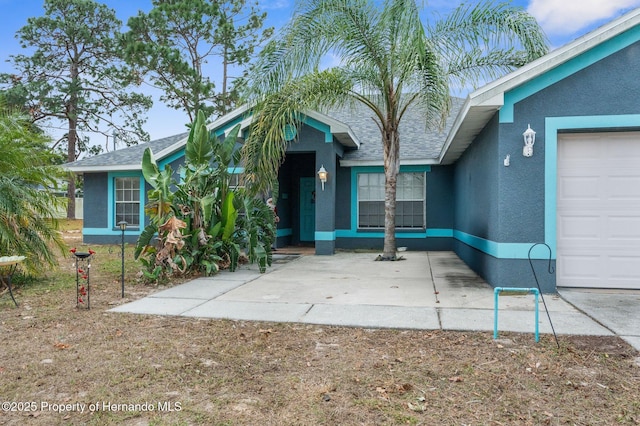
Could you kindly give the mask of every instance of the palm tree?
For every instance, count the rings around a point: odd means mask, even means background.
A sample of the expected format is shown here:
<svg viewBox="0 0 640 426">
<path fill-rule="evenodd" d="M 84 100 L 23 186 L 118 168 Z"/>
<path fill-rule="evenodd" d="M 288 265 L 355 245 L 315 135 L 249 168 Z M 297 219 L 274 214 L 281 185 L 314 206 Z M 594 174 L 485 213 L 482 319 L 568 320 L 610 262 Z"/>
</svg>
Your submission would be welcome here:
<svg viewBox="0 0 640 426">
<path fill-rule="evenodd" d="M 54 212 L 64 206 L 64 199 L 56 197 L 48 189 L 57 186 L 57 179 L 62 177 L 58 167 L 52 166 L 53 156 L 47 148 L 47 138 L 34 130 L 28 119 L 10 111 L 0 97 L 0 184 L 0 256 L 11 255 L 26 255 L 25 266 L 29 272 L 42 271 L 42 263 L 56 265 L 55 248 L 62 250 L 65 246 L 57 229 L 57 222 L 54 217 Z"/>
<path fill-rule="evenodd" d="M 321 111 L 355 102 L 365 104 L 379 128 L 384 149 L 385 195 L 385 232 L 383 257 L 394 259 L 396 254 L 395 225 L 396 182 L 400 167 L 399 150 L 400 144 L 399 125 L 408 108 L 420 108 L 429 126 L 441 126 L 449 113 L 452 87 L 468 87 L 494 78 L 525 64 L 547 52 L 546 38 L 536 21 L 522 9 L 503 3 L 496 5 L 486 2 L 474 6 L 460 5 L 447 18 L 423 25 L 415 0 L 384 0 L 382 4 L 374 0 L 300 0 L 297 11 L 289 25 L 265 48 L 255 69 L 251 83 L 255 105 L 256 121 L 244 149 L 247 170 L 258 175 L 276 177 L 286 149 L 284 129 L 292 123 L 300 124 L 299 114 L 307 110 Z M 330 52 L 340 59 L 339 65 L 321 70 L 322 61 Z"/>
</svg>

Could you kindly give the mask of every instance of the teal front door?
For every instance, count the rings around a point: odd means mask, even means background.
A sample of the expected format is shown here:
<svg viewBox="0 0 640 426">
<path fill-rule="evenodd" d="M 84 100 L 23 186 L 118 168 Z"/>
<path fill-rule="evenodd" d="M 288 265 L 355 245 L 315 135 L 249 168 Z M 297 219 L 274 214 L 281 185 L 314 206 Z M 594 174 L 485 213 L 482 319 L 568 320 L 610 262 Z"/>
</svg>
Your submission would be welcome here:
<svg viewBox="0 0 640 426">
<path fill-rule="evenodd" d="M 303 242 L 315 241 L 315 178 L 311 177 L 307 177 L 303 178 L 300 178 L 300 191 L 299 195 L 300 205 L 300 241 Z"/>
</svg>

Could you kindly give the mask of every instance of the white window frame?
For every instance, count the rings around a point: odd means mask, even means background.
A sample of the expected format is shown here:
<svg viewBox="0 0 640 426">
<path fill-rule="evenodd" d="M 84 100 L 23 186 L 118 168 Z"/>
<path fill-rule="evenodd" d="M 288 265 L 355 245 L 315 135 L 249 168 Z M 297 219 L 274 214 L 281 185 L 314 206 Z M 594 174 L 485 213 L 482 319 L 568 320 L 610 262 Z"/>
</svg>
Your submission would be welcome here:
<svg viewBox="0 0 640 426">
<path fill-rule="evenodd" d="M 117 225 L 121 220 L 125 220 L 129 224 L 126 226 L 133 228 L 140 228 L 140 220 L 141 194 L 140 187 L 141 183 L 139 177 L 131 176 L 116 176 L 113 183 L 114 193 L 114 224 Z M 120 205 L 130 205 L 134 206 L 132 212 L 119 213 L 118 210 Z M 120 187 L 118 184 L 125 181 L 136 184 L 137 188 L 133 185 L 126 187 Z M 126 192 L 127 190 L 130 194 L 130 197 L 123 197 L 126 199 L 120 199 Z M 134 223 L 132 219 L 136 221 Z"/>
<path fill-rule="evenodd" d="M 362 230 L 377 230 L 384 229 L 384 197 L 385 193 L 384 180 L 384 173 L 378 172 L 361 172 L 357 174 L 357 229 Z M 397 226 L 398 220 L 398 214 L 396 211 L 396 230 L 422 230 L 426 229 L 426 172 L 419 171 L 417 172 L 402 172 L 398 175 L 396 199 L 396 210 L 399 202 L 422 202 L 422 211 L 421 226 Z M 362 202 L 378 202 L 382 204 L 382 225 L 373 225 L 363 226 L 361 220 L 360 212 Z M 401 186 L 404 181 L 401 175 L 418 175 L 422 177 L 422 187 L 420 193 L 421 197 L 415 197 L 415 191 L 410 191 Z M 377 181 L 373 185 L 361 186 L 361 177 L 366 176 L 370 179 L 374 176 Z M 411 192 L 411 194 L 406 193 Z"/>
</svg>

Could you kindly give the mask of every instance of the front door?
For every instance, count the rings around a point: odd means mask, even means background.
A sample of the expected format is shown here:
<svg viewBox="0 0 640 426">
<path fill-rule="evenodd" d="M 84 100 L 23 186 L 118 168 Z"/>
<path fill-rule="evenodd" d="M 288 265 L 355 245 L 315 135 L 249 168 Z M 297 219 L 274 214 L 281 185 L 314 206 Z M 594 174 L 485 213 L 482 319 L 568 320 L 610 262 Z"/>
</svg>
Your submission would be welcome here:
<svg viewBox="0 0 640 426">
<path fill-rule="evenodd" d="M 299 196 L 300 204 L 300 241 L 303 242 L 315 241 L 315 178 L 311 177 L 300 178 L 300 192 Z"/>
</svg>

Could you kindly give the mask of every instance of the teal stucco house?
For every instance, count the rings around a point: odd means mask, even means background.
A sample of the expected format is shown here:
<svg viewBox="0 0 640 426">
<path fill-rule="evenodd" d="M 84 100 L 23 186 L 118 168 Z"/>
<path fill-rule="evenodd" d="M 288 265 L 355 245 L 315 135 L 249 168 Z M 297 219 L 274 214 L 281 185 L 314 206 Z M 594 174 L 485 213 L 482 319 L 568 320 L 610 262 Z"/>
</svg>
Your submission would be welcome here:
<svg viewBox="0 0 640 426">
<path fill-rule="evenodd" d="M 543 245 L 530 252 L 535 243 L 547 244 L 557 273 L 544 277 L 543 290 L 554 291 L 557 287 L 640 288 L 640 54 L 640 8 L 469 94 L 466 99 L 456 99 L 444 131 L 427 131 L 424 121 L 416 111 L 405 117 L 401 130 L 401 174 L 398 187 L 397 242 L 411 250 L 451 250 L 493 286 L 507 287 L 530 281 L 529 255 L 545 266 L 550 253 Z M 332 255 L 337 248 L 382 248 L 384 179 L 379 131 L 367 111 L 355 108 L 320 113 L 308 111 L 280 170 L 278 245 L 313 244 L 317 255 Z M 144 225 L 145 186 L 140 166 L 144 144 L 67 164 L 67 169 L 84 175 L 84 240 L 88 243 L 113 243 L 119 240 L 118 221 L 128 221 L 127 238 L 134 241 Z M 186 133 L 149 142 L 160 166 L 171 164 L 175 171 L 183 160 Z M 252 119 L 244 107 L 212 122 L 210 130 L 220 136 L 239 122 L 246 130 Z M 327 172 L 326 184 L 319 181 L 317 172 L 323 167 Z"/>
</svg>

